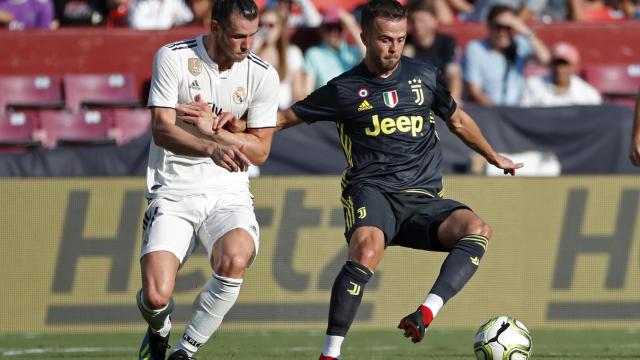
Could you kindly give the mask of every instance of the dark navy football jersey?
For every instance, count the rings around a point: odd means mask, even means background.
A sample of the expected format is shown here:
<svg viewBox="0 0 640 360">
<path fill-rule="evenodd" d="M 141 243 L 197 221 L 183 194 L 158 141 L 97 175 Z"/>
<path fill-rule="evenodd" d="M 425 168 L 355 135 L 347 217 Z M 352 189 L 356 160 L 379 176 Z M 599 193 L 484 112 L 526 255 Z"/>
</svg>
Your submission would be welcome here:
<svg viewBox="0 0 640 360">
<path fill-rule="evenodd" d="M 432 194 L 439 192 L 442 188 L 441 173 L 442 154 L 435 128 L 435 114 L 447 122 L 457 107 L 449 92 L 442 74 L 430 63 L 402 57 L 398 67 L 390 76 L 383 78 L 372 74 L 363 63 L 335 78 L 292 107 L 297 116 L 309 124 L 318 121 L 332 121 L 336 123 L 348 166 L 343 177 L 343 188 L 354 185 L 369 185 L 390 192 L 425 190 Z"/>
</svg>

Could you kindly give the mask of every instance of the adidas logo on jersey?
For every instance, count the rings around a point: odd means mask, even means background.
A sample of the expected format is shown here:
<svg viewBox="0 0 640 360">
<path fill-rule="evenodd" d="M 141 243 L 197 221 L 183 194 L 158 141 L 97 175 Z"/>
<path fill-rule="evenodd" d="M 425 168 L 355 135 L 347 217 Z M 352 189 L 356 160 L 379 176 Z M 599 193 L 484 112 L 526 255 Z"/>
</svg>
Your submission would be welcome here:
<svg viewBox="0 0 640 360">
<path fill-rule="evenodd" d="M 196 90 L 201 90 L 199 85 L 197 81 L 198 80 L 194 80 L 189 86 L 189 88 Z"/>
<path fill-rule="evenodd" d="M 359 112 L 362 111 L 373 109 L 373 106 L 366 100 L 365 100 L 359 105 L 358 110 Z"/>
</svg>

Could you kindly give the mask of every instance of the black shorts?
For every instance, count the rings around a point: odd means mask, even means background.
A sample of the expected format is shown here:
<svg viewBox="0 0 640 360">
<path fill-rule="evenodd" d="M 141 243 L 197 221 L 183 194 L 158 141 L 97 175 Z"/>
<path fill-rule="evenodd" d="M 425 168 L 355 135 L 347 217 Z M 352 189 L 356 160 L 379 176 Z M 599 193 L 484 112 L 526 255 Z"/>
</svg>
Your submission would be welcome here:
<svg viewBox="0 0 640 360">
<path fill-rule="evenodd" d="M 409 192 L 387 193 L 370 186 L 355 186 L 347 189 L 343 192 L 341 200 L 344 208 L 346 230 L 345 236 L 348 243 L 356 228 L 362 226 L 373 226 L 381 229 L 385 235 L 385 246 L 392 246 L 396 245 L 415 249 L 435 251 L 449 251 L 442 246 L 437 237 L 437 230 L 440 224 L 454 211 L 458 209 L 470 209 L 465 205 L 457 201 L 415 192 Z"/>
</svg>

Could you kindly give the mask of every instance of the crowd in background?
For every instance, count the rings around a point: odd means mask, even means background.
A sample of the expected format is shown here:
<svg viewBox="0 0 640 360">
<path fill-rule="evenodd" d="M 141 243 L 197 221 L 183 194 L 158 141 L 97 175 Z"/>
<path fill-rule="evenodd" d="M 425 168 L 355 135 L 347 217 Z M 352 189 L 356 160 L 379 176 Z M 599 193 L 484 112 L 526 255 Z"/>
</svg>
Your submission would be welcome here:
<svg viewBox="0 0 640 360">
<path fill-rule="evenodd" d="M 474 0 L 404 0 L 410 11 L 408 35 L 404 55 L 433 62 L 444 72 L 454 97 L 462 106 L 466 101 L 487 106 L 552 106 L 600 104 L 603 100 L 597 90 L 579 77 L 580 55 L 577 49 L 569 43 L 544 44 L 527 24 L 536 21 L 546 22 L 563 20 L 594 21 L 640 18 L 639 0 Z M 331 6 L 320 12 L 311 0 L 270 0 L 261 2 L 260 30 L 255 37 L 254 52 L 275 67 L 281 78 L 279 106 L 284 109 L 338 75 L 359 63 L 364 55 L 364 47 L 360 40 L 359 5 L 351 12 Z M 178 26 L 196 26 L 209 27 L 213 0 L 0 0 L 0 26 L 12 30 L 77 26 L 131 27 L 137 29 L 167 29 Z M 489 36 L 471 41 L 461 51 L 452 36 L 438 32 L 438 25 L 485 20 Z M 320 43 L 303 51 L 291 41 L 290 36 L 296 27 L 317 28 Z M 529 76 L 526 70 L 532 64 L 537 64 L 541 75 Z"/>
<path fill-rule="evenodd" d="M 89 26 L 96 25 L 130 27 L 141 29 L 165 29 L 175 26 L 200 24 L 205 25 L 210 21 L 209 10 L 213 0 L 0 0 L 0 26 L 15 30 L 30 28 L 54 28 L 68 26 Z M 442 24 L 485 21 L 491 8 L 498 4 L 508 6 L 515 10 L 517 17 L 525 21 L 537 21 L 546 22 L 571 20 L 580 21 L 610 21 L 640 18 L 640 2 L 636 0 L 426 0 L 434 9 L 435 18 Z M 287 21 L 288 26 L 317 27 L 323 19 L 311 0 L 257 0 L 263 8 L 273 8 L 289 14 Z M 344 3 L 349 6 L 367 1 L 350 0 Z M 400 2 L 407 4 L 411 0 L 404 0 Z"/>
</svg>

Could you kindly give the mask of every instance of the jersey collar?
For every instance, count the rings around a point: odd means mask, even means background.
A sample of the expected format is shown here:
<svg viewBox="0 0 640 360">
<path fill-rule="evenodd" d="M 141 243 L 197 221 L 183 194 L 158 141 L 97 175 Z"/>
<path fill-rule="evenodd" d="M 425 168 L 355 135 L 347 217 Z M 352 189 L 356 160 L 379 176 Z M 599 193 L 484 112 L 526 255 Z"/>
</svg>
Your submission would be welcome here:
<svg viewBox="0 0 640 360">
<path fill-rule="evenodd" d="M 364 60 L 360 63 L 360 70 L 363 75 L 373 83 L 382 84 L 388 83 L 395 80 L 399 75 L 401 71 L 402 67 L 403 60 L 403 56 L 401 56 L 397 67 L 390 76 L 386 77 L 381 77 L 370 72 L 365 63 Z"/>
</svg>

